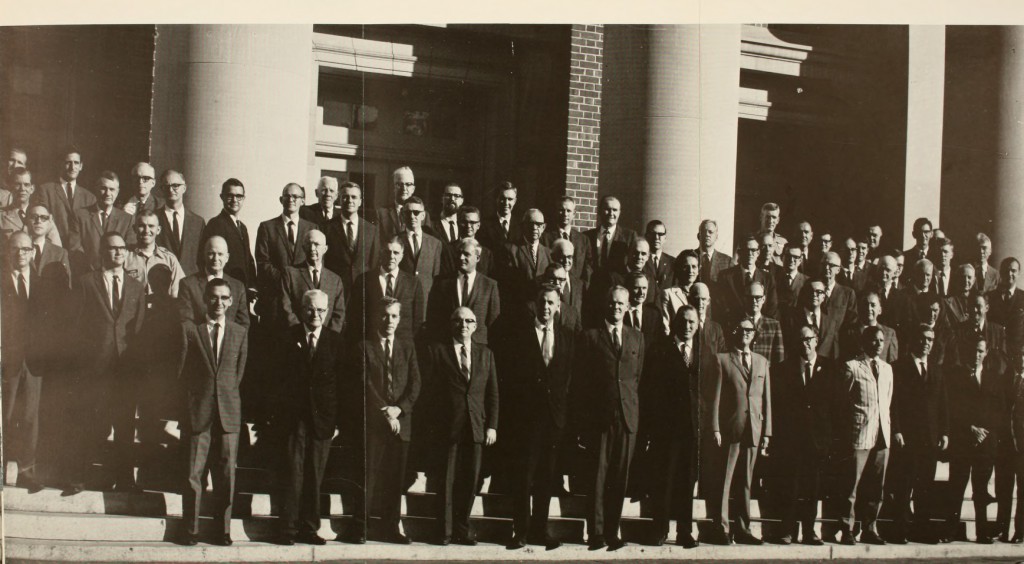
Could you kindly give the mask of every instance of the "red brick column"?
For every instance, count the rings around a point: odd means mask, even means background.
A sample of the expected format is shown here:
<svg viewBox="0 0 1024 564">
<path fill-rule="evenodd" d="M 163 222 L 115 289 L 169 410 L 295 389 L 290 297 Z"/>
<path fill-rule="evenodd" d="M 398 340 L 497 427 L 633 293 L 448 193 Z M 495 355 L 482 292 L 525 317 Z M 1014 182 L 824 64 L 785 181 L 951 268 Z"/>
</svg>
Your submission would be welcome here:
<svg viewBox="0 0 1024 564">
<path fill-rule="evenodd" d="M 576 227 L 583 230 L 596 225 L 596 208 L 598 196 L 598 185 L 602 74 L 603 26 L 574 24 L 572 28 L 569 108 L 566 167 L 566 194 L 577 200 Z"/>
</svg>

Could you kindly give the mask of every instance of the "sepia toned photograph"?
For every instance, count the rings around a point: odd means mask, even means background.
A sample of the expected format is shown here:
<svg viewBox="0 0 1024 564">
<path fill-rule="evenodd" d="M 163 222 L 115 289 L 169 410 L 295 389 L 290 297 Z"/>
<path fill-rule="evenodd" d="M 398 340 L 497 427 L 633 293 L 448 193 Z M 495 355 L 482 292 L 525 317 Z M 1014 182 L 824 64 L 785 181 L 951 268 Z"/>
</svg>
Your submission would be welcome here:
<svg viewBox="0 0 1024 564">
<path fill-rule="evenodd" d="M 337 13 L 319 23 L 69 23 L 0 25 L 0 299 L 3 558 L 10 562 L 219 562 L 830 560 L 1023 561 L 1024 509 L 1016 504 L 1024 481 L 1024 291 L 1017 289 L 1024 243 L 1024 24 L 749 21 L 745 23 L 593 23 L 484 21 L 341 23 Z"/>
</svg>

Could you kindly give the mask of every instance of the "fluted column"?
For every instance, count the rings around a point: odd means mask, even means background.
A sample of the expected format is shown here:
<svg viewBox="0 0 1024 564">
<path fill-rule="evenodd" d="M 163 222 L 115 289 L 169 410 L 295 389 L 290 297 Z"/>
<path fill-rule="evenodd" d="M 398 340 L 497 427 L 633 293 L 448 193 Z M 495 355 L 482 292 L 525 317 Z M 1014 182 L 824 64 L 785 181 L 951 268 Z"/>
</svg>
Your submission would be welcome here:
<svg viewBox="0 0 1024 564">
<path fill-rule="evenodd" d="M 945 56 L 946 36 L 945 27 L 940 25 L 909 25 L 908 69 L 907 137 L 903 234 L 901 239 L 895 234 L 886 238 L 895 247 L 902 241 L 902 248 L 911 248 L 915 243 L 911 232 L 915 218 L 928 216 L 934 223 L 939 220 L 941 199 L 944 89 L 945 81 Z"/>
</svg>

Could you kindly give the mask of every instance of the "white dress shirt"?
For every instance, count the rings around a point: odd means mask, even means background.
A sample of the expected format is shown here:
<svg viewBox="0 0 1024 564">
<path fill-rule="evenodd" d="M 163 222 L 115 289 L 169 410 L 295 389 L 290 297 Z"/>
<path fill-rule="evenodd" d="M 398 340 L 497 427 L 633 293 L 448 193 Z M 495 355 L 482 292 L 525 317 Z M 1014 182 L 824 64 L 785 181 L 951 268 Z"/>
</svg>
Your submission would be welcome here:
<svg viewBox="0 0 1024 564">
<path fill-rule="evenodd" d="M 388 272 L 384 272 L 379 275 L 379 280 L 381 287 L 383 295 L 387 296 L 387 276 L 390 275 L 392 276 L 392 286 L 393 290 L 397 290 L 397 280 L 399 271 L 398 267 L 392 271 Z"/>
<path fill-rule="evenodd" d="M 464 276 L 468 276 L 467 292 L 471 294 L 477 273 L 475 270 L 469 273 L 465 273 L 459 272 L 459 273 L 456 279 L 456 290 L 459 305 L 463 303 L 462 286 Z"/>
</svg>

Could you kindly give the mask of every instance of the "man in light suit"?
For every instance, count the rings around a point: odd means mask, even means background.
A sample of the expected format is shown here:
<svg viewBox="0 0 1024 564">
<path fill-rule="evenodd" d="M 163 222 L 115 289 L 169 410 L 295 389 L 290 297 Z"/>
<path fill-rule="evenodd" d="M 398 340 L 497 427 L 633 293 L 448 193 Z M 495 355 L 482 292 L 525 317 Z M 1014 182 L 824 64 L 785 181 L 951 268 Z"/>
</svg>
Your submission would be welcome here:
<svg viewBox="0 0 1024 564">
<path fill-rule="evenodd" d="M 355 280 L 347 307 L 348 313 L 347 326 L 354 328 L 370 326 L 382 313 L 375 310 L 381 299 L 386 296 L 394 297 L 401 302 L 403 314 L 396 333 L 403 338 L 413 338 L 418 336 L 425 317 L 426 307 L 426 297 L 421 284 L 413 274 L 400 270 L 399 265 L 402 261 L 404 249 L 402 236 L 393 236 L 385 245 L 377 268 L 362 274 Z M 352 335 L 353 341 L 363 338 L 353 330 Z"/>
<path fill-rule="evenodd" d="M 47 234 L 54 231 L 51 212 L 43 204 L 34 204 L 29 207 L 26 219 L 28 223 L 28 232 L 32 239 L 32 244 L 35 249 L 35 253 L 33 261 L 33 271 L 45 278 L 55 280 L 57 284 L 70 289 L 72 278 L 70 260 L 68 250 L 59 245 L 49 242 Z"/>
<path fill-rule="evenodd" d="M 227 274 L 227 266 L 230 262 L 229 247 L 224 238 L 216 235 L 207 239 L 200 260 L 202 269 L 180 281 L 178 296 L 178 311 L 183 322 L 197 322 L 205 318 L 207 308 L 205 294 L 205 289 L 208 282 L 214 279 L 221 279 L 228 283 L 233 297 L 226 313 L 227 317 L 244 328 L 250 327 L 250 318 L 245 285 L 239 280 Z"/>
<path fill-rule="evenodd" d="M 425 295 L 429 295 L 435 278 L 440 271 L 442 244 L 436 237 L 424 232 L 424 219 L 426 215 L 426 211 L 423 201 L 415 196 L 410 196 L 403 205 L 403 226 L 402 239 L 404 247 L 403 256 L 400 268 L 416 277 L 422 286 Z"/>
<path fill-rule="evenodd" d="M 878 532 L 876 523 L 883 496 L 883 487 L 891 444 L 890 425 L 894 386 L 892 367 L 881 358 L 884 345 L 884 336 L 881 328 L 869 327 L 861 334 L 862 355 L 844 364 L 840 375 L 839 394 L 845 401 L 841 407 L 838 431 L 841 435 L 837 446 L 841 449 L 839 505 L 842 535 L 840 544 L 854 545 L 858 542 L 854 537 L 854 522 L 859 519 L 862 524 L 861 542 L 880 545 L 885 543 Z"/>
<path fill-rule="evenodd" d="M 441 418 L 442 439 L 447 451 L 444 483 L 440 497 L 438 520 L 442 530 L 440 544 L 444 546 L 452 543 L 472 546 L 478 543 L 470 526 L 470 516 L 480 471 L 484 446 L 492 446 L 497 440 L 499 405 L 499 392 L 494 358 L 487 346 L 471 341 L 477 322 L 473 311 L 466 307 L 459 307 L 450 315 L 452 340 L 442 340 L 429 346 L 425 363 L 424 379 L 439 386 L 437 412 Z"/>
<path fill-rule="evenodd" d="M 549 224 L 541 239 L 541 243 L 554 251 L 554 243 L 561 238 L 570 242 L 573 248 L 571 270 L 571 275 L 584 281 L 589 278 L 587 259 L 587 240 L 583 233 L 572 226 L 575 215 L 576 201 L 572 196 L 562 196 L 555 214 L 556 220 Z"/>
<path fill-rule="evenodd" d="M 990 238 L 984 233 L 979 232 L 975 238 L 977 245 L 977 253 L 973 265 L 975 269 L 977 290 L 982 293 L 987 293 L 997 288 L 1000 284 L 1001 272 L 989 264 L 989 259 L 992 253 L 992 243 Z"/>
<path fill-rule="evenodd" d="M 324 545 L 327 541 L 318 535 L 320 527 L 320 491 L 331 443 L 337 424 L 336 412 L 339 398 L 337 381 L 345 366 L 340 335 L 326 329 L 331 306 L 328 294 L 316 288 L 303 292 L 298 311 L 300 322 L 289 327 L 280 342 L 279 366 L 275 399 L 278 404 L 276 424 L 283 431 L 286 463 L 282 479 L 282 498 L 280 544 L 290 545 L 296 542 L 313 545 Z"/>
<path fill-rule="evenodd" d="M 577 410 L 583 442 L 595 451 L 594 489 L 591 493 L 588 521 L 589 548 L 594 551 L 605 547 L 616 550 L 626 545 L 619 533 L 621 514 L 639 426 L 639 384 L 644 361 L 644 340 L 640 331 L 624 325 L 623 320 L 629 301 L 629 291 L 621 286 L 612 286 L 605 295 L 605 311 L 601 325 L 583 332 L 577 348 L 576 373 L 573 377 Z"/>
<path fill-rule="evenodd" d="M 64 244 L 70 249 L 70 241 L 77 238 L 72 234 L 77 234 L 74 218 L 75 210 L 88 207 L 96 203 L 96 197 L 79 182 L 79 176 L 83 168 L 82 152 L 73 146 L 64 151 L 62 158 L 62 169 L 59 180 L 42 184 L 34 195 L 33 201 L 47 206 L 53 216 L 53 221 Z"/>
<path fill-rule="evenodd" d="M 501 301 L 499 287 L 495 280 L 477 271 L 477 266 L 482 248 L 477 240 L 466 237 L 458 243 L 459 269 L 456 275 L 439 279 L 434 286 L 427 302 L 427 324 L 435 334 L 442 334 L 449 329 L 451 312 L 457 307 L 464 306 L 473 310 L 477 320 L 477 327 L 473 335 L 474 341 L 488 345 L 488 330 L 501 313 Z"/>
<path fill-rule="evenodd" d="M 604 196 L 600 201 L 598 211 L 599 226 L 584 232 L 588 243 L 588 263 L 592 265 L 592 269 L 595 273 L 600 270 L 610 271 L 620 268 L 633 242 L 638 238 L 635 232 L 618 224 L 621 208 L 621 202 L 614 196 Z M 598 301 L 602 301 L 603 292 L 597 297 Z"/>
<path fill-rule="evenodd" d="M 246 196 L 244 184 L 239 180 L 232 177 L 223 182 L 220 195 L 223 205 L 222 211 L 208 222 L 201 235 L 200 252 L 205 252 L 207 241 L 214 236 L 222 237 L 227 246 L 228 261 L 224 269 L 227 274 L 243 283 L 248 295 L 248 300 L 255 300 L 256 280 L 256 265 L 250 246 L 250 240 L 247 226 L 238 217 Z M 239 305 L 241 297 L 235 294 L 235 307 Z M 248 301 L 244 305 L 248 308 Z"/>
<path fill-rule="evenodd" d="M 306 294 L 311 290 L 320 290 L 327 296 L 328 312 L 323 326 L 332 333 L 340 334 L 344 327 L 346 299 L 341 278 L 337 275 L 324 267 L 324 256 L 328 249 L 324 234 L 316 228 L 304 234 L 303 243 L 307 263 L 300 266 L 288 266 L 283 273 L 281 291 L 282 319 L 286 327 L 293 326 L 300 322 L 299 312 Z"/>
<path fill-rule="evenodd" d="M 248 349 L 248 338 L 246 329 L 225 318 L 232 301 L 231 288 L 223 279 L 212 279 L 203 291 L 207 305 L 206 317 L 200 321 L 184 324 L 185 344 L 180 373 L 187 399 L 187 413 L 182 440 L 188 449 L 188 481 L 183 498 L 183 519 L 185 528 L 180 539 L 181 544 L 192 546 L 198 543 L 199 523 L 199 510 L 204 489 L 203 478 L 206 472 L 208 459 L 212 458 L 212 474 L 216 524 L 221 529 L 214 539 L 215 544 L 229 546 L 233 543 L 230 534 L 239 433 L 241 426 L 241 402 L 239 389 L 244 373 Z"/>
<path fill-rule="evenodd" d="M 730 254 L 721 253 L 714 248 L 718 237 L 718 226 L 716 220 L 704 219 L 700 224 L 697 236 L 698 242 L 698 248 L 694 249 L 698 257 L 700 270 L 699 272 L 698 281 L 710 286 L 718 282 L 719 274 L 733 265 L 733 260 Z"/>
<path fill-rule="evenodd" d="M 764 452 L 768 447 L 772 432 L 772 416 L 770 371 L 768 359 L 750 350 L 756 329 L 752 320 L 743 319 L 732 333 L 733 351 L 717 354 L 718 371 L 721 375 L 716 385 L 710 421 L 713 438 L 721 462 L 722 476 L 709 498 L 709 513 L 714 519 L 714 530 L 710 539 L 713 544 L 730 544 L 734 541 L 741 544 L 759 545 L 764 543 L 750 532 L 750 489 L 758 451 Z M 739 531 L 730 531 L 730 496 L 735 478 L 739 491 L 732 508 L 737 520 Z"/>
<path fill-rule="evenodd" d="M 331 176 L 323 176 L 319 180 L 314 193 L 317 199 L 317 204 L 301 206 L 299 210 L 300 217 L 315 224 L 322 231 L 326 231 L 327 227 L 338 213 L 338 209 L 335 205 L 339 196 L 339 189 L 338 180 Z"/>
<path fill-rule="evenodd" d="M 340 276 L 347 296 L 351 295 L 350 291 L 355 279 L 364 272 L 371 270 L 380 261 L 381 245 L 379 229 L 358 215 L 358 211 L 362 204 L 362 188 L 354 182 L 345 182 L 340 187 L 340 207 L 337 220 L 330 222 L 325 232 L 328 246 L 324 261 L 326 267 Z"/>
<path fill-rule="evenodd" d="M 673 262 L 674 273 L 673 278 L 676 285 L 664 288 L 660 292 L 655 298 L 654 304 L 659 310 L 661 314 L 663 327 L 668 335 L 672 323 L 677 311 L 685 305 L 692 305 L 689 300 L 689 295 L 692 289 L 697 282 L 699 273 L 699 258 L 693 250 L 685 250 Z"/>
<path fill-rule="evenodd" d="M 103 171 L 96 182 L 98 198 L 95 204 L 74 210 L 74 218 L 76 238 L 69 241 L 69 247 L 73 254 L 78 253 L 81 272 L 101 268 L 101 240 L 104 234 L 114 232 L 120 234 L 130 247 L 137 242 L 133 228 L 133 216 L 115 207 L 114 203 L 119 191 L 119 180 L 115 172 Z"/>
<path fill-rule="evenodd" d="M 157 244 L 171 251 L 178 259 L 186 275 L 192 274 L 198 270 L 198 255 L 200 248 L 200 239 L 207 223 L 201 216 L 185 208 L 183 200 L 187 187 L 184 177 L 179 171 L 167 170 L 161 176 L 161 186 L 167 196 L 164 207 L 157 213 L 161 224 L 161 233 Z"/>
<path fill-rule="evenodd" d="M 316 227 L 313 223 L 300 218 L 298 211 L 305 197 L 304 188 L 295 183 L 289 183 L 283 188 L 280 200 L 283 212 L 280 216 L 261 222 L 257 232 L 255 258 L 257 270 L 257 288 L 259 296 L 256 306 L 256 313 L 261 316 L 267 316 L 270 320 L 279 310 L 279 294 L 284 272 L 287 266 L 304 263 L 306 258 L 302 243 L 307 233 Z"/>
</svg>

